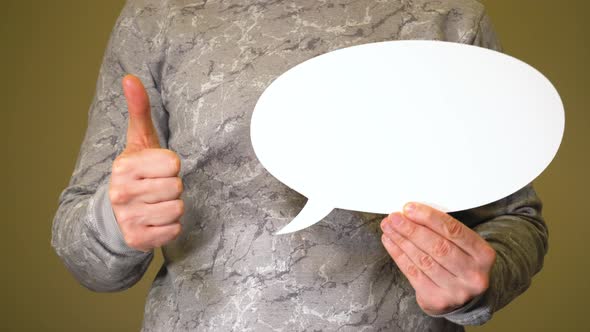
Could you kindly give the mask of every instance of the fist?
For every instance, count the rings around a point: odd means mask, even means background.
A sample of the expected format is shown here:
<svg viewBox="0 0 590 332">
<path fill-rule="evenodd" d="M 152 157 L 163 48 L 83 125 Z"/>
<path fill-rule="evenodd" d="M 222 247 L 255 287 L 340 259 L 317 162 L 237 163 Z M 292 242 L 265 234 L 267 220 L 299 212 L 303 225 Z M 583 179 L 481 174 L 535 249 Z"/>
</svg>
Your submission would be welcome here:
<svg viewBox="0 0 590 332">
<path fill-rule="evenodd" d="M 152 121 L 149 100 L 146 90 L 138 78 L 128 74 L 122 81 L 124 94 L 128 105 L 129 120 L 127 134 L 127 141 L 125 149 L 113 162 L 109 187 L 109 196 L 114 214 L 125 241 L 129 247 L 146 252 L 166 244 L 179 236 L 181 229 L 180 218 L 184 212 L 184 205 L 180 197 L 183 190 L 182 180 L 178 176 L 180 169 L 180 160 L 176 153 L 168 149 L 160 148 L 158 136 Z"/>
</svg>

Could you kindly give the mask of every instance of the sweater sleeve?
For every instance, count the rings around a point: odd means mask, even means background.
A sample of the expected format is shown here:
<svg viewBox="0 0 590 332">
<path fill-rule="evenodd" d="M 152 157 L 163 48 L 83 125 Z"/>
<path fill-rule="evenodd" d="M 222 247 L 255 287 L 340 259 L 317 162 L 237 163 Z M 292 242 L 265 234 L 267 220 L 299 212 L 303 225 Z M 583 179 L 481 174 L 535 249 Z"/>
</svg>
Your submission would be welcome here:
<svg viewBox="0 0 590 332">
<path fill-rule="evenodd" d="M 450 213 L 457 219 L 471 227 L 491 245 L 496 251 L 496 261 L 491 271 L 489 288 L 486 292 L 466 305 L 452 312 L 439 316 L 461 325 L 481 325 L 488 321 L 494 313 L 505 306 L 531 286 L 533 276 L 541 270 L 548 247 L 548 230 L 542 214 L 542 203 L 531 183 L 515 193 L 498 201 L 474 209 Z"/>
<path fill-rule="evenodd" d="M 474 209 L 451 213 L 456 218 L 472 228 L 481 236 L 496 250 L 497 255 L 496 261 L 491 271 L 489 288 L 485 293 L 469 302 L 459 309 L 435 317 L 444 317 L 448 320 L 461 325 L 481 325 L 491 319 L 493 313 L 505 306 L 522 293 L 530 286 L 533 276 L 541 270 L 545 256 L 548 250 L 548 230 L 542 214 L 542 203 L 531 183 L 509 196 L 492 203 Z M 478 29 L 473 41 L 474 45 L 491 49 L 502 52 L 502 47 L 496 36 L 489 17 L 484 12 L 479 23 Z"/>
<path fill-rule="evenodd" d="M 142 277 L 153 257 L 153 251 L 147 253 L 130 248 L 126 245 L 111 208 L 108 192 L 113 160 L 125 149 L 127 124 L 127 107 L 121 84 L 122 78 L 129 73 L 136 75 L 142 80 L 148 93 L 152 109 L 152 118 L 160 139 L 160 145 L 167 148 L 168 132 L 168 115 L 163 106 L 159 90 L 160 72 L 163 58 L 161 48 L 164 43 L 162 30 L 165 26 L 163 5 L 158 1 L 142 0 L 127 2 L 119 16 L 111 33 L 99 72 L 95 94 L 89 109 L 86 130 L 69 183 L 59 196 L 57 209 L 53 220 L 51 245 L 69 270 L 80 283 L 91 290 L 105 292 L 122 290 L 132 286 Z"/>
</svg>

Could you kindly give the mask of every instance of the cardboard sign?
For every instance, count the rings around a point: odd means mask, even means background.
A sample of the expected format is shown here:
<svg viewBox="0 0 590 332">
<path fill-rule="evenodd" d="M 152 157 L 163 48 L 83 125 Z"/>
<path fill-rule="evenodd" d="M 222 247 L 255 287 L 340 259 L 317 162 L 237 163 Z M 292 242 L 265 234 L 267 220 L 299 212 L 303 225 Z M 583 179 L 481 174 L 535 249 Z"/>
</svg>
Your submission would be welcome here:
<svg viewBox="0 0 590 332">
<path fill-rule="evenodd" d="M 276 178 L 308 198 L 307 204 L 294 220 L 277 233 L 283 234 L 303 229 L 319 221 L 335 208 L 386 214 L 399 210 L 408 201 L 423 202 L 448 213 L 480 206 L 508 196 L 528 184 L 545 169 L 557 153 L 564 131 L 564 108 L 556 89 L 540 72 L 520 60 L 496 51 L 474 46 L 449 42 L 412 40 L 383 42 L 359 45 L 326 53 L 296 65 L 280 76 L 267 88 L 258 100 L 251 119 L 251 139 L 254 150 L 261 164 Z"/>
</svg>

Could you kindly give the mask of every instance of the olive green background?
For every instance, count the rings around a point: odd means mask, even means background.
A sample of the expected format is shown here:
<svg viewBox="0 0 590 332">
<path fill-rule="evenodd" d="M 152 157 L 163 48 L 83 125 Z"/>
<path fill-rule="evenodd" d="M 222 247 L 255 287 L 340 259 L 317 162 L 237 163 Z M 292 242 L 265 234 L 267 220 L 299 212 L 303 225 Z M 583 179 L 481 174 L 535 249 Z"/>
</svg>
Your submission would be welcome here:
<svg viewBox="0 0 590 332">
<path fill-rule="evenodd" d="M 69 181 L 86 127 L 87 113 L 94 91 L 99 67 L 109 34 L 123 4 L 124 0 L 78 1 L 33 1 L 3 0 L 0 13 L 1 35 L 0 59 L 1 73 L 2 173 L 2 246 L 0 331 L 55 331 L 136 331 L 140 327 L 145 297 L 157 267 L 162 261 L 159 254 L 140 283 L 125 292 L 100 294 L 88 290 L 79 285 L 67 271 L 50 246 L 50 230 L 59 195 Z M 561 148 L 555 160 L 536 181 L 536 187 L 545 204 L 544 213 L 550 228 L 550 248 L 543 271 L 536 276 L 530 289 L 507 307 L 496 314 L 493 320 L 482 327 L 468 329 L 472 331 L 589 331 L 588 316 L 590 260 L 586 256 L 590 248 L 590 224 L 588 217 L 589 156 L 588 151 L 590 123 L 589 99 L 590 91 L 590 25 L 585 23 L 590 7 L 586 0 L 496 0 L 485 3 L 507 53 L 523 60 L 540 70 L 554 83 L 561 95 L 566 109 L 566 132 Z"/>
</svg>

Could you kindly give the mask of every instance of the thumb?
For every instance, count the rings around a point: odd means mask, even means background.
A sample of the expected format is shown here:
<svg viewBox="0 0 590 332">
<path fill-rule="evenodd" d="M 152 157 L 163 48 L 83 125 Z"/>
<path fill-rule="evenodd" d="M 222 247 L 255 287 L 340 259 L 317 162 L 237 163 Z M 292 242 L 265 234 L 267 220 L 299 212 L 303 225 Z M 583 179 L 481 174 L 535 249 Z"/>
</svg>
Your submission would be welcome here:
<svg viewBox="0 0 590 332">
<path fill-rule="evenodd" d="M 160 148 L 157 132 L 153 124 L 151 117 L 151 109 L 148 95 L 140 79 L 132 75 L 127 75 L 122 79 L 123 91 L 127 102 L 129 121 L 128 123 L 126 152 L 136 152 L 148 148 Z"/>
</svg>

